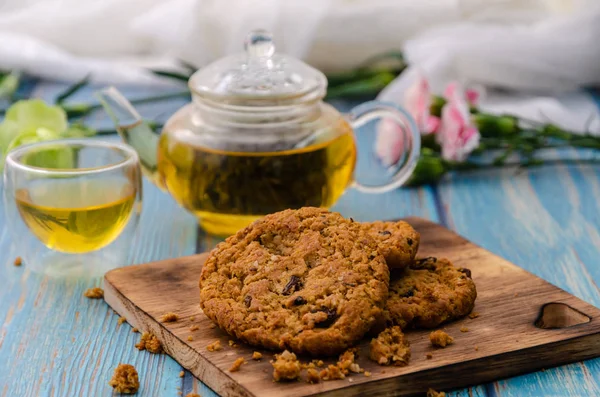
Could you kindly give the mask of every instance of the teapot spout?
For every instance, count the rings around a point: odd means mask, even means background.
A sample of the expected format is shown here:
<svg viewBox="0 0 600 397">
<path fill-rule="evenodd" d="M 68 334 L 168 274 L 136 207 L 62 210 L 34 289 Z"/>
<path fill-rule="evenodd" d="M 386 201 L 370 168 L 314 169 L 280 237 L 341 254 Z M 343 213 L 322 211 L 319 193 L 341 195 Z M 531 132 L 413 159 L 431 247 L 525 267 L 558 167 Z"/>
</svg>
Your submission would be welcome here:
<svg viewBox="0 0 600 397">
<path fill-rule="evenodd" d="M 143 173 L 156 185 L 163 190 L 164 186 L 158 172 L 158 167 L 157 152 L 160 134 L 154 131 L 141 117 L 130 102 L 114 87 L 108 87 L 95 93 L 106 112 L 115 124 L 117 131 L 124 142 L 131 146 L 137 151 L 140 161 Z"/>
</svg>

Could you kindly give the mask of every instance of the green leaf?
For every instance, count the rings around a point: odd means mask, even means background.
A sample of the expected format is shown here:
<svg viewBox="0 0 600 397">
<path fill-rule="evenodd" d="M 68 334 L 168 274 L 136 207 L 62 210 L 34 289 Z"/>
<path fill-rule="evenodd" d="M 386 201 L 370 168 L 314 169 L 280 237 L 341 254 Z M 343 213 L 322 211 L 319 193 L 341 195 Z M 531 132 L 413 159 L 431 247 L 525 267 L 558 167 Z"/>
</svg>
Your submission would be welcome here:
<svg viewBox="0 0 600 397">
<path fill-rule="evenodd" d="M 24 134 L 33 133 L 40 128 L 44 128 L 58 133 L 67 129 L 68 125 L 66 114 L 60 107 L 47 105 L 43 100 L 37 99 L 30 100 L 22 100 L 15 103 L 6 111 L 5 121 L 17 123 L 19 132 Z"/>
<path fill-rule="evenodd" d="M 71 86 L 66 89 L 66 90 L 56 97 L 55 102 L 57 104 L 61 104 L 69 98 L 83 88 L 88 85 L 90 78 L 89 74 L 83 78 L 83 79 Z"/>
<path fill-rule="evenodd" d="M 408 186 L 419 186 L 427 184 L 435 184 L 449 171 L 445 165 L 439 154 L 428 148 L 423 148 L 421 151 L 421 156 L 412 175 L 407 183 Z"/>
<path fill-rule="evenodd" d="M 154 75 L 162 77 L 165 77 L 177 80 L 186 82 L 190 79 L 190 75 L 186 75 L 181 73 L 163 70 L 153 69 L 151 69 L 151 71 Z"/>
<path fill-rule="evenodd" d="M 0 98 L 8 98 L 10 99 L 14 97 L 14 95 L 18 88 L 20 83 L 21 71 L 13 71 L 6 75 L 1 79 L 0 84 Z"/>
<path fill-rule="evenodd" d="M 18 136 L 19 132 L 18 123 L 8 120 L 3 121 L 5 122 L 0 123 L 0 155 L 4 154 L 6 153 L 11 142 L 14 139 Z"/>
<path fill-rule="evenodd" d="M 90 137 L 96 135 L 97 131 L 80 123 L 75 123 L 62 133 L 61 135 L 66 138 Z"/>
</svg>

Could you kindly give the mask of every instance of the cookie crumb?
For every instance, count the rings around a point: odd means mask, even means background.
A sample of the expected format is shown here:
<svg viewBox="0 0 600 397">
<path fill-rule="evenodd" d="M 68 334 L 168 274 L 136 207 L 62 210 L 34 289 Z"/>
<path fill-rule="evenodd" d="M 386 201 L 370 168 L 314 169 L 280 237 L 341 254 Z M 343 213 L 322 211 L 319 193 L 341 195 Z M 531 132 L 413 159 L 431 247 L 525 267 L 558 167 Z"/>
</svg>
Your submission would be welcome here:
<svg viewBox="0 0 600 397">
<path fill-rule="evenodd" d="M 187 338 L 188 341 L 193 341 L 193 336 L 191 335 L 190 334 Z"/>
<path fill-rule="evenodd" d="M 139 350 L 145 350 L 151 353 L 157 354 L 162 353 L 162 347 L 161 343 L 158 339 L 154 334 L 148 332 L 144 332 L 141 336 L 140 341 L 134 346 Z"/>
<path fill-rule="evenodd" d="M 446 393 L 444 392 L 438 392 L 431 388 L 427 391 L 427 396 L 425 397 L 446 397 Z"/>
<path fill-rule="evenodd" d="M 135 333 L 138 333 L 139 332 L 138 328 L 134 327 L 131 331 Z"/>
<path fill-rule="evenodd" d="M 197 394 L 192 392 L 193 393 L 189 393 L 184 397 L 201 397 L 201 396 Z"/>
<path fill-rule="evenodd" d="M 350 372 L 359 373 L 361 368 L 355 361 L 358 356 L 358 351 L 355 347 L 347 350 L 339 356 L 337 364 L 338 368 L 346 375 Z"/>
<path fill-rule="evenodd" d="M 234 348 L 238 347 L 238 344 L 233 340 L 229 340 L 228 342 L 229 346 Z"/>
<path fill-rule="evenodd" d="M 229 368 L 229 372 L 235 372 L 239 371 L 241 367 L 245 362 L 244 358 L 243 357 L 239 357 L 239 358 L 235 360 L 231 367 Z"/>
<path fill-rule="evenodd" d="M 474 350 L 475 348 L 475 351 L 478 351 L 479 350 L 478 346 L 475 346 Z"/>
<path fill-rule="evenodd" d="M 312 384 L 317 383 L 320 381 L 320 377 L 318 372 L 316 369 L 310 368 L 307 371 L 307 375 L 306 382 Z"/>
<path fill-rule="evenodd" d="M 125 317 L 119 317 L 118 322 L 117 320 L 118 325 L 120 325 L 127 321 Z"/>
<path fill-rule="evenodd" d="M 262 359 L 262 354 L 260 352 L 256 351 L 254 351 L 252 357 L 253 360 L 258 360 Z"/>
<path fill-rule="evenodd" d="M 427 353 L 426 355 L 426 359 L 432 359 L 433 357 L 434 356 L 430 353 Z"/>
<path fill-rule="evenodd" d="M 322 367 L 324 366 L 324 362 L 321 360 L 313 360 L 312 363 L 313 363 L 318 367 Z"/>
<path fill-rule="evenodd" d="M 514 295 L 514 297 L 517 297 L 518 296 L 518 292 L 515 292 Z"/>
<path fill-rule="evenodd" d="M 174 313 L 170 312 L 163 314 L 160 319 L 161 322 L 165 323 L 176 322 L 178 319 L 178 315 Z"/>
<path fill-rule="evenodd" d="M 471 312 L 468 316 L 470 319 L 474 319 L 479 317 L 481 315 L 477 312 Z"/>
<path fill-rule="evenodd" d="M 452 337 L 445 332 L 441 330 L 437 330 L 430 333 L 429 338 L 432 346 L 438 347 L 442 347 L 442 348 L 453 343 L 454 341 L 453 337 Z"/>
<path fill-rule="evenodd" d="M 134 366 L 127 364 L 119 364 L 115 369 L 113 375 L 108 384 L 113 388 L 116 392 L 126 394 L 133 394 L 137 392 L 139 387 L 139 381 L 138 374 Z"/>
<path fill-rule="evenodd" d="M 285 350 L 280 354 L 275 356 L 275 361 L 272 361 L 271 363 L 274 369 L 273 374 L 273 379 L 277 382 L 284 380 L 294 380 L 298 378 L 302 369 L 301 363 L 297 359 L 295 354 Z"/>
<path fill-rule="evenodd" d="M 15 258 L 14 263 L 13 261 L 14 266 L 18 267 L 22 265 L 22 258 L 19 256 Z"/>
<path fill-rule="evenodd" d="M 366 377 L 370 377 L 371 376 L 371 372 L 369 371 L 365 371 L 364 374 Z"/>
<path fill-rule="evenodd" d="M 221 343 L 220 340 L 216 340 L 216 341 L 206 346 L 206 349 L 211 352 L 218 351 L 222 349 Z"/>
<path fill-rule="evenodd" d="M 322 370 L 319 375 L 321 379 L 326 381 L 329 380 L 344 379 L 345 377 L 344 373 L 343 372 L 338 366 L 330 364 L 327 368 Z"/>
<path fill-rule="evenodd" d="M 460 332 L 463 332 L 464 333 L 469 331 L 470 330 L 466 327 L 464 326 L 460 328 Z"/>
<path fill-rule="evenodd" d="M 199 326 L 197 325 L 193 325 L 188 329 L 191 331 L 195 331 L 199 329 Z"/>
<path fill-rule="evenodd" d="M 409 343 L 405 340 L 403 332 L 399 326 L 393 326 L 383 331 L 375 338 L 373 338 L 370 344 L 370 349 L 369 358 L 381 365 L 385 365 L 404 366 L 408 364 L 411 355 L 410 350 Z"/>
<path fill-rule="evenodd" d="M 91 288 L 87 289 L 84 293 L 84 296 L 90 299 L 102 299 L 103 297 L 104 292 L 102 288 L 98 287 L 93 287 L 95 288 Z"/>
<path fill-rule="evenodd" d="M 192 321 L 196 320 L 195 319 L 195 316 L 191 316 L 189 320 Z"/>
<path fill-rule="evenodd" d="M 184 371 L 180 371 L 179 376 L 181 378 L 183 378 L 185 374 L 185 372 Z"/>
</svg>

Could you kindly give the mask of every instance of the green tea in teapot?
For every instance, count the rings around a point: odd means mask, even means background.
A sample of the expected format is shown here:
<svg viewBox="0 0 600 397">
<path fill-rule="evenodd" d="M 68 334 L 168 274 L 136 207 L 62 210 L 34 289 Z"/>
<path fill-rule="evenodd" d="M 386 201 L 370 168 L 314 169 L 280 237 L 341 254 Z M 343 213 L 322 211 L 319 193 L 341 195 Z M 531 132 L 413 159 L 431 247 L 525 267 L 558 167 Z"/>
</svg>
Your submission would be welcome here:
<svg viewBox="0 0 600 397">
<path fill-rule="evenodd" d="M 356 158 L 356 151 L 352 130 L 346 122 L 340 121 L 331 140 L 297 149 L 268 152 L 241 152 L 216 150 L 179 141 L 171 134 L 161 134 L 158 155 L 158 166 L 164 185 L 180 204 L 198 216 L 203 227 L 207 232 L 218 235 L 229 235 L 246 226 L 252 221 L 264 215 L 285 209 L 306 206 L 329 207 L 335 203 L 351 182 Z"/>
</svg>

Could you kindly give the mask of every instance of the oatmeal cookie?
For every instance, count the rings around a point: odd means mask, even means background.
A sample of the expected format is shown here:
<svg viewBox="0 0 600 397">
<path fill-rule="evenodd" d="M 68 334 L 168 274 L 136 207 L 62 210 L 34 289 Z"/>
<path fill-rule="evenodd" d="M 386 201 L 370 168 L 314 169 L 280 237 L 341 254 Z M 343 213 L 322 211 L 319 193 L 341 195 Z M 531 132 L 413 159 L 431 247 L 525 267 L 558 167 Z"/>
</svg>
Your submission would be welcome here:
<svg viewBox="0 0 600 397">
<path fill-rule="evenodd" d="M 203 268 L 200 280 L 200 304 L 205 314 L 223 330 L 249 344 L 266 348 L 318 355 L 333 355 L 341 352 L 362 338 L 382 312 L 387 297 L 389 270 L 373 239 L 363 232 L 359 223 L 344 219 L 339 214 L 316 208 L 308 207 L 297 210 L 287 210 L 266 216 L 230 237 L 211 252 Z"/>
<path fill-rule="evenodd" d="M 391 222 L 376 221 L 361 224 L 364 231 L 366 232 L 375 240 L 389 267 L 395 269 L 400 269 L 405 267 L 412 263 L 418 250 L 420 239 L 420 234 L 405 221 Z"/>
<path fill-rule="evenodd" d="M 413 327 L 424 328 L 433 328 L 445 322 L 465 316 L 472 311 L 477 294 L 475 284 L 471 278 L 471 272 L 467 269 L 454 267 L 448 259 L 437 259 L 432 257 L 417 260 L 407 268 L 400 272 L 392 274 L 389 289 L 389 294 L 384 315 L 388 324 L 398 325 L 404 329 Z"/>
</svg>

